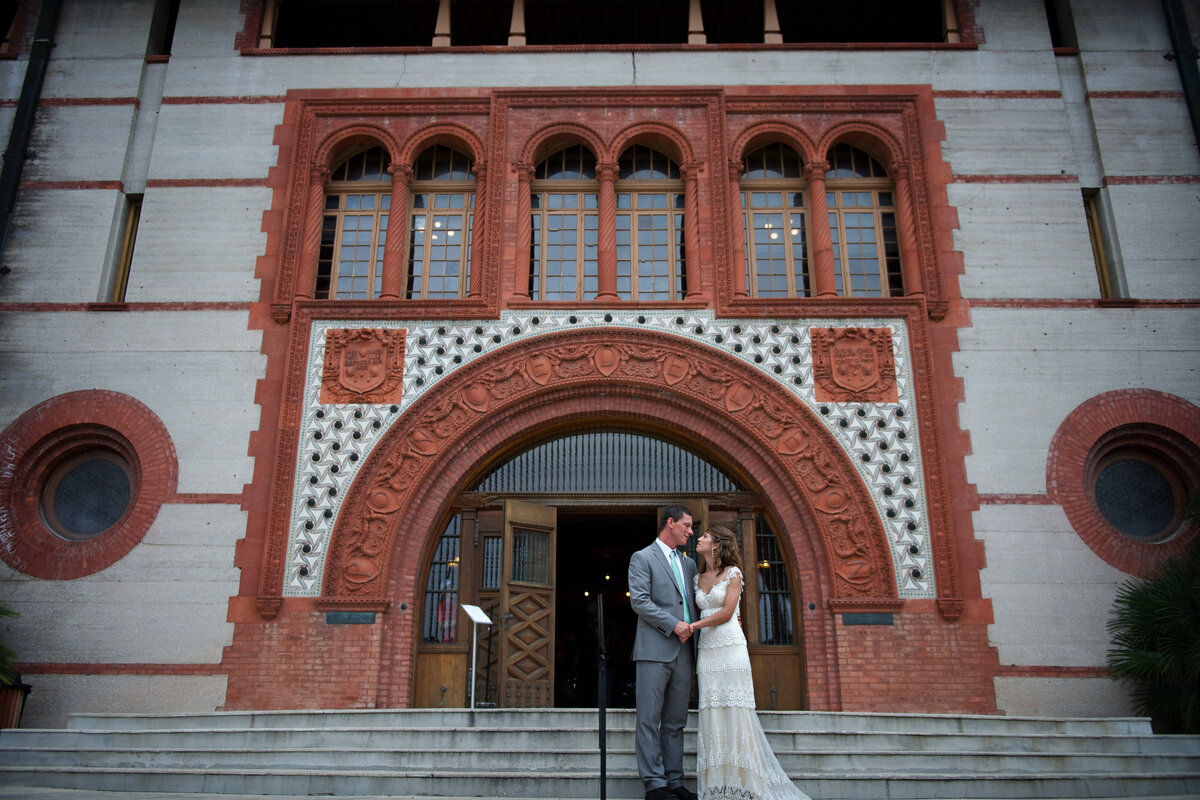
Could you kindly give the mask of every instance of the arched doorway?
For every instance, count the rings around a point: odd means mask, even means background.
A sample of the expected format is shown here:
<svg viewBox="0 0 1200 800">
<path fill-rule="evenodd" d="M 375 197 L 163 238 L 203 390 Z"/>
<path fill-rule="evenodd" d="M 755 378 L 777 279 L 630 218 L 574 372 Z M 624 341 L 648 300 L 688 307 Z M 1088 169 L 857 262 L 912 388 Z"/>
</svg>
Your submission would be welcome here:
<svg viewBox="0 0 1200 800">
<path fill-rule="evenodd" d="M 713 523 L 738 532 L 748 577 L 741 611 L 755 669 L 758 702 L 761 708 L 807 708 L 801 636 L 798 620 L 799 587 L 761 502 L 744 484 L 712 462 L 661 435 L 611 426 L 573 429 L 513 449 L 456 499 L 440 536 L 431 538 L 421 582 L 425 594 L 417 600 L 418 640 L 413 701 L 416 706 L 460 706 L 468 703 L 473 689 L 477 707 L 594 707 L 599 700 L 599 604 L 604 604 L 605 705 L 632 708 L 634 672 L 629 653 L 636 621 L 628 600 L 626 572 L 630 555 L 653 539 L 662 507 L 680 501 L 692 510 L 698 533 Z M 474 630 L 461 607 L 463 603 L 481 606 L 495 624 Z M 475 655 L 474 687 L 470 675 L 471 653 Z"/>
</svg>

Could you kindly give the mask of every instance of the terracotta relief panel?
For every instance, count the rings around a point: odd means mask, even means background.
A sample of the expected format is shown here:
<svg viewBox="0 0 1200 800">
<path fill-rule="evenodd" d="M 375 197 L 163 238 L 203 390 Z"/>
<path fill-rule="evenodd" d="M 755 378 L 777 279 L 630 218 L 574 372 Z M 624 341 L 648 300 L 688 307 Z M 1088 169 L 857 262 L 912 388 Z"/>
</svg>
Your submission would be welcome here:
<svg viewBox="0 0 1200 800">
<path fill-rule="evenodd" d="M 892 332 L 885 328 L 813 328 L 811 334 L 813 353 L 814 385 L 815 399 L 820 402 L 897 402 L 896 368 L 892 350 Z"/>
<path fill-rule="evenodd" d="M 387 404 L 400 402 L 403 394 L 405 343 L 405 331 L 401 329 L 365 329 L 333 330 L 327 331 L 324 363 L 321 380 L 320 402 L 328 404 L 356 403 L 361 404 Z"/>
</svg>

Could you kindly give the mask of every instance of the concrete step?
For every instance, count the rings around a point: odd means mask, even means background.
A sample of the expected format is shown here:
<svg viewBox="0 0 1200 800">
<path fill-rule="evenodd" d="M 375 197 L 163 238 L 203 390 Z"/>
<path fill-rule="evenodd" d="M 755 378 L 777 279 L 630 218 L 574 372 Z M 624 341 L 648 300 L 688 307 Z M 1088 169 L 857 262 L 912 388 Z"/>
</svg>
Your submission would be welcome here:
<svg viewBox="0 0 1200 800">
<path fill-rule="evenodd" d="M 193 749 L 304 748 L 400 750 L 433 749 L 491 749 L 500 736 L 508 749 L 526 749 L 543 746 L 549 736 L 557 749 L 589 750 L 598 747 L 597 728 L 464 728 L 446 727 L 437 729 L 319 728 L 119 730 L 75 730 L 15 729 L 4 732 L 1 741 L 7 749 L 62 748 L 133 750 L 157 748 Z M 1042 733 L 1016 736 L 998 733 L 961 734 L 917 731 L 906 733 L 866 731 L 794 732 L 775 727 L 765 731 L 774 749 L 817 753 L 872 752 L 882 753 L 918 751 L 932 753 L 968 752 L 1070 754 L 1081 752 L 1148 755 L 1177 753 L 1190 742 L 1167 736 L 1051 734 Z M 633 729 L 609 727 L 607 739 L 610 751 L 633 746 Z M 684 746 L 695 748 L 695 729 L 687 730 Z"/>
<path fill-rule="evenodd" d="M 73 790 L 287 796 L 330 795 L 341 797 L 363 795 L 502 798 L 597 797 L 599 789 L 598 711 L 585 710 L 404 710 L 303 712 L 244 712 L 174 715 L 79 715 L 63 730 L 16 729 L 0 732 L 0 787 L 28 786 Z M 1200 737 L 1153 736 L 1146 720 L 1130 718 L 1100 720 L 761 711 L 760 718 L 784 769 L 813 798 L 856 800 L 947 798 L 1031 798 L 1200 796 Z M 643 796 L 632 753 L 633 711 L 615 710 L 607 713 L 607 796 L 616 800 Z M 696 719 L 693 715 L 687 737 L 687 770 L 693 768 Z"/>
<path fill-rule="evenodd" d="M 504 798 L 527 797 L 582 798 L 598 795 L 599 774 L 502 773 L 459 770 L 451 774 L 432 774 L 426 771 L 383 770 L 351 773 L 335 770 L 238 770 L 131 769 L 119 771 L 83 768 L 20 768 L 0 766 L 0 784 L 131 792 L 350 796 L 367 794 Z M 1040 775 L 996 774 L 981 771 L 967 775 L 894 774 L 790 775 L 807 794 L 821 800 L 916 800 L 920 798 L 977 798 L 981 800 L 1023 798 L 1127 798 L 1177 794 L 1193 797 L 1200 795 L 1200 773 L 1161 775 L 1140 772 L 1099 776 L 1082 774 Z M 607 796 L 616 800 L 642 797 L 641 781 L 632 773 L 610 774 L 607 783 Z"/>
<path fill-rule="evenodd" d="M 262 800 L 263 795 L 197 793 L 127 792 L 116 793 L 96 790 L 59 789 L 42 787 L 0 787 L 0 800 L 119 800 L 192 800 Z M 461 796 L 440 796 L 436 797 L 408 795 L 341 795 L 339 800 L 547 800 L 544 796 L 533 798 L 499 798 L 492 796 L 469 798 Z M 1145 795 L 1142 800 L 1196 800 L 1194 795 Z M 310 796 L 290 795 L 274 795 L 271 800 L 311 800 Z M 957 798 L 957 800 L 984 800 L 973 795 Z M 945 800 L 945 798 L 922 797 L 911 800 Z M 1066 798 L 1042 798 L 1039 800 L 1069 800 Z"/>
<path fill-rule="evenodd" d="M 569 773 L 598 770 L 599 748 L 571 749 L 543 744 L 535 749 L 513 748 L 506 740 L 502 746 L 478 750 L 467 748 L 400 748 L 312 746 L 301 748 L 275 747 L 247 747 L 231 749 L 158 747 L 142 748 L 5 747 L 6 760 L 25 766 L 52 767 L 84 766 L 94 768 L 203 768 L 306 769 L 316 765 L 345 771 L 390 769 L 448 771 L 453 769 Z M 1190 754 L 1088 753 L 993 752 L 967 749 L 933 754 L 927 750 L 900 750 L 885 752 L 778 749 L 772 748 L 785 770 L 812 775 L 837 774 L 856 771 L 880 773 L 925 772 L 929 757 L 935 755 L 938 773 L 966 775 L 979 772 L 1050 775 L 1068 773 L 1099 775 L 1140 771 L 1155 773 L 1200 771 L 1200 757 Z M 607 747 L 609 769 L 635 769 L 633 749 Z"/>
<path fill-rule="evenodd" d="M 244 728 L 300 728 L 304 727 L 369 729 L 458 728 L 597 729 L 598 709 L 366 709 L 360 710 L 237 711 L 190 714 L 76 714 L 68 721 L 68 729 L 105 730 L 129 729 L 142 730 Z M 759 710 L 758 715 L 764 730 L 780 729 L 792 732 L 915 732 L 1036 734 L 1123 735 L 1152 733 L 1148 719 L 1136 717 L 1075 718 L 1008 717 L 984 715 L 935 715 L 837 712 L 774 711 Z M 633 709 L 608 709 L 605 724 L 609 730 L 633 729 L 635 716 Z M 688 727 L 694 729 L 699 716 L 692 711 Z"/>
</svg>

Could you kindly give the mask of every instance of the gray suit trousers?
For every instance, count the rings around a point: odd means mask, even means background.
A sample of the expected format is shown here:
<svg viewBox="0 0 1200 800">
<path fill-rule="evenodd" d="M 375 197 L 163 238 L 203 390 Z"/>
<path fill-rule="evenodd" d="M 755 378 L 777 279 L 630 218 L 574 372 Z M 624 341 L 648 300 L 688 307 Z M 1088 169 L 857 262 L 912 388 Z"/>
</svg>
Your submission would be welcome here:
<svg viewBox="0 0 1200 800">
<path fill-rule="evenodd" d="M 680 786 L 683 780 L 683 742 L 694 668 L 694 648 L 691 640 L 679 649 L 678 657 L 672 661 L 636 661 L 636 703 L 638 711 L 635 735 L 637 766 L 647 792 L 659 788 Z"/>
</svg>

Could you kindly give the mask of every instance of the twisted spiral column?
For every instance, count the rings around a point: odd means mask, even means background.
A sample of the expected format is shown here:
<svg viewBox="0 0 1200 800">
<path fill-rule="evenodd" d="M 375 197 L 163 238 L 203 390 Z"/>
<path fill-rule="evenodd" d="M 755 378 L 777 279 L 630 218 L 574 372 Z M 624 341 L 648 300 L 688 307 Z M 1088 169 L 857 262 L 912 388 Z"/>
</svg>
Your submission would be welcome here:
<svg viewBox="0 0 1200 800">
<path fill-rule="evenodd" d="M 748 297 L 749 279 L 745 240 L 746 233 L 745 214 L 740 201 L 740 180 L 745 164 L 740 160 L 730 160 L 728 166 L 730 207 L 729 226 L 732 249 L 732 279 L 734 283 L 734 297 L 741 298 Z"/>
<path fill-rule="evenodd" d="M 689 269 L 685 277 L 685 299 L 693 299 L 699 295 L 701 263 L 699 248 L 699 222 L 698 175 L 702 165 L 698 162 L 690 162 L 683 165 L 681 172 L 685 182 L 684 244 L 685 262 Z"/>
<path fill-rule="evenodd" d="M 517 173 L 518 184 L 517 249 L 515 256 L 513 298 L 530 300 L 529 288 L 530 276 L 530 252 L 532 244 L 531 215 L 532 208 L 531 199 L 531 184 L 535 166 L 526 162 L 520 162 L 513 165 Z"/>
<path fill-rule="evenodd" d="M 619 166 L 612 162 L 597 162 L 596 172 L 599 185 L 598 216 L 598 301 L 614 301 L 620 299 L 617 289 L 616 193 L 615 184 Z"/>
<path fill-rule="evenodd" d="M 294 299 L 313 298 L 320 248 L 324 207 L 325 188 L 329 175 L 328 167 L 320 165 L 311 167 L 309 185 L 305 210 L 304 237 L 301 253 L 301 267 L 293 289 Z"/>
<path fill-rule="evenodd" d="M 833 256 L 832 241 L 829 226 L 829 215 L 826 196 L 825 176 L 830 164 L 825 161 L 815 161 L 805 165 L 805 173 L 808 183 L 810 218 L 813 246 L 813 267 L 815 296 L 820 297 L 832 297 L 837 295 L 835 275 L 836 268 Z"/>
<path fill-rule="evenodd" d="M 408 209 L 409 189 L 413 175 L 411 167 L 404 165 L 391 164 L 388 169 L 391 179 L 391 196 L 389 212 L 388 234 L 384 247 L 383 270 L 380 299 L 401 299 L 404 293 L 405 277 L 404 265 L 408 239 Z"/>
<path fill-rule="evenodd" d="M 483 238 L 486 233 L 485 220 L 487 205 L 485 201 L 487 168 L 485 164 L 476 163 L 473 168 L 476 183 L 475 194 L 475 209 L 472 216 L 470 263 L 470 276 L 468 290 L 468 297 L 477 298 L 482 296 L 483 282 L 483 259 L 487 249 L 484 245 Z"/>
<path fill-rule="evenodd" d="M 901 263 L 904 285 L 905 296 L 923 296 L 924 292 L 913 213 L 913 205 L 908 165 L 903 163 L 893 165 L 892 172 L 896 194 L 897 221 Z"/>
</svg>

